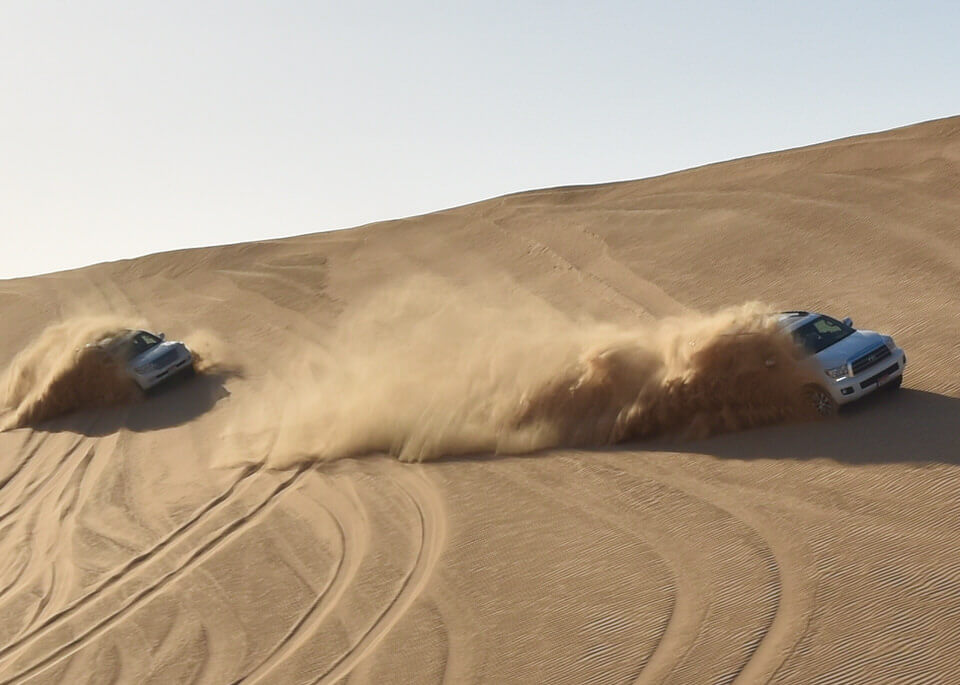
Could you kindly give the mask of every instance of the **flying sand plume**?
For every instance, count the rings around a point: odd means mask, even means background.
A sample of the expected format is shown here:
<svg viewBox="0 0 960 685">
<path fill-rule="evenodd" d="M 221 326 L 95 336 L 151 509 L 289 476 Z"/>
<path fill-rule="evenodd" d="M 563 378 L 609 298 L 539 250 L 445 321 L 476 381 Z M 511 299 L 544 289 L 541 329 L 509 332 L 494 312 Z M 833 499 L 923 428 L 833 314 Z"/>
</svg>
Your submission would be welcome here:
<svg viewBox="0 0 960 685">
<path fill-rule="evenodd" d="M 557 446 L 600 446 L 661 435 L 700 436 L 810 416 L 802 391 L 810 376 L 795 360 L 793 342 L 779 333 L 766 308 L 754 302 L 707 315 L 695 314 L 632 327 L 570 321 L 534 298 L 511 307 L 490 304 L 496 300 L 416 282 L 374 298 L 346 315 L 324 345 L 301 350 L 293 362 L 236 408 L 233 436 L 241 438 L 217 464 L 262 461 L 279 468 L 304 460 L 325 460 L 385 451 L 410 461 L 486 451 L 512 455 Z M 84 317 L 50 327 L 15 359 L 0 381 L 0 430 L 25 426 L 76 410 L 99 408 L 137 400 L 141 395 L 119 364 L 85 345 L 130 326 L 120 319 Z M 197 370 L 215 372 L 236 367 L 222 364 L 222 346 L 211 333 L 196 333 Z"/>
<path fill-rule="evenodd" d="M 16 357 L 0 378 L 0 431 L 27 426 L 76 411 L 102 408 L 139 401 L 143 395 L 120 363 L 90 344 L 128 329 L 142 327 L 142 323 L 111 316 L 78 316 L 49 327 Z M 190 347 L 194 357 L 194 368 L 197 372 L 234 376 L 241 375 L 240 365 L 227 361 L 226 348 L 212 332 L 200 330 L 190 335 Z"/>
<path fill-rule="evenodd" d="M 695 314 L 632 327 L 570 321 L 535 298 L 498 307 L 492 298 L 451 291 L 425 281 L 379 294 L 347 314 L 324 345 L 301 350 L 288 368 L 277 372 L 279 380 L 257 389 L 254 403 L 238 409 L 234 448 L 216 463 L 227 465 L 258 460 L 279 468 L 306 460 L 327 460 L 384 451 L 409 461 L 480 452 L 516 454 L 557 446 L 601 446 L 658 435 L 700 436 L 811 416 L 802 394 L 810 376 L 796 361 L 793 343 L 779 332 L 766 307 L 754 302 L 707 315 Z"/>
<path fill-rule="evenodd" d="M 49 327 L 16 357 L 0 379 L 0 430 L 22 427 L 77 410 L 104 407 L 137 400 L 139 394 L 134 384 L 125 374 L 120 364 L 87 345 L 131 326 L 129 322 L 115 317 L 102 316 L 98 317 L 77 317 Z"/>
</svg>

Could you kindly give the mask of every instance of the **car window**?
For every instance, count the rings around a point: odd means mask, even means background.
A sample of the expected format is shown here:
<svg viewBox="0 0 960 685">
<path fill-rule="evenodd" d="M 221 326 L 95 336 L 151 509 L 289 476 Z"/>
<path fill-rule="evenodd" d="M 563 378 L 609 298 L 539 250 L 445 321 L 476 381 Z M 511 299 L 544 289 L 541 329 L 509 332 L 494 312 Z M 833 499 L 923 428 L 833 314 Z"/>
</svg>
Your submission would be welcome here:
<svg viewBox="0 0 960 685">
<path fill-rule="evenodd" d="M 148 333 L 141 333 L 137 335 L 140 343 L 148 347 L 159 344 L 160 340 L 156 337 Z"/>
<path fill-rule="evenodd" d="M 140 332 L 135 334 L 130 343 L 131 347 L 129 355 L 131 358 L 141 354 L 151 348 L 160 343 L 160 339 L 146 332 Z"/>
<path fill-rule="evenodd" d="M 855 332 L 854 329 L 830 317 L 821 316 L 816 319 L 801 326 L 793 332 L 793 336 L 797 343 L 810 353 L 815 354 L 843 339 Z"/>
<path fill-rule="evenodd" d="M 835 322 L 833 322 L 825 317 L 815 320 L 814 325 L 817 331 L 822 334 L 830 334 L 837 333 L 842 331 L 842 327 Z"/>
</svg>

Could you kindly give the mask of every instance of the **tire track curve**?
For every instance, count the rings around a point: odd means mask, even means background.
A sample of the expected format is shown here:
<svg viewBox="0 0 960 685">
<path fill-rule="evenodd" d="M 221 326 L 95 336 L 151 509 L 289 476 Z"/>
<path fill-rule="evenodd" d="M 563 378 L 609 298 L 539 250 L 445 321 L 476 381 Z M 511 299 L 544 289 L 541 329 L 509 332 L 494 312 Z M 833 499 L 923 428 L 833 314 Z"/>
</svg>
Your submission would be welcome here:
<svg viewBox="0 0 960 685">
<path fill-rule="evenodd" d="M 685 475 L 678 469 L 665 470 L 651 460 L 644 468 L 645 474 L 723 511 L 753 531 L 769 551 L 769 565 L 776 578 L 776 604 L 774 613 L 747 660 L 734 676 L 733 683 L 770 682 L 802 639 L 808 627 L 814 603 L 815 579 L 803 570 L 812 567 L 812 554 L 805 544 L 797 538 L 792 527 L 769 507 L 762 510 L 744 505 L 735 492 L 731 493 L 697 478 Z M 602 456 L 601 461 L 614 468 L 622 468 L 623 462 L 618 460 L 615 467 L 611 457 Z M 764 535 L 760 530 L 775 531 L 773 535 Z M 639 467 L 631 464 L 629 470 Z"/>
<path fill-rule="evenodd" d="M 298 481 L 309 468 L 305 465 L 295 470 L 292 475 L 280 481 L 253 509 L 222 526 L 202 544 L 187 555 L 186 559 L 143 589 L 123 601 L 120 607 L 112 611 L 46 656 L 0 681 L 0 685 L 10 685 L 23 682 L 28 678 L 38 674 L 83 648 L 90 642 L 105 633 L 116 624 L 194 567 L 208 558 L 221 547 L 244 532 L 246 527 L 263 516 L 279 501 L 280 496 Z M 15 660 L 17 653 L 25 651 L 31 640 L 37 640 L 55 628 L 50 627 L 34 634 L 30 639 L 13 648 L 8 648 L 6 656 L 0 658 L 10 664 Z"/>
<path fill-rule="evenodd" d="M 331 579 L 306 611 L 264 659 L 246 674 L 233 681 L 233 685 L 262 682 L 272 671 L 305 643 L 311 634 L 315 632 L 333 609 L 348 588 L 361 562 L 367 536 L 365 526 L 358 524 L 363 518 L 350 515 L 356 511 L 356 505 L 337 489 L 322 481 L 321 491 L 325 497 L 324 504 L 315 504 L 318 511 L 331 518 L 338 531 L 341 547 L 341 554 Z"/>
<path fill-rule="evenodd" d="M 417 512 L 421 533 L 416 560 L 404 579 L 399 592 L 353 646 L 324 673 L 312 681 L 312 685 L 326 685 L 336 682 L 349 674 L 354 667 L 374 650 L 410 607 L 425 587 L 442 552 L 446 534 L 446 521 L 443 502 L 436 488 L 426 475 L 423 465 L 409 465 L 391 464 L 395 482 L 407 496 Z"/>
<path fill-rule="evenodd" d="M 89 591 L 46 619 L 43 623 L 10 643 L 0 648 L 0 662 L 27 641 L 57 627 L 114 586 L 122 582 L 134 571 L 144 566 L 166 549 L 170 547 L 212 515 L 229 504 L 240 485 L 259 472 L 260 467 L 249 467 L 244 469 L 239 478 L 231 482 L 230 486 L 200 507 L 179 526 L 162 538 L 153 546 L 128 560 L 125 564 L 94 585 Z"/>
</svg>

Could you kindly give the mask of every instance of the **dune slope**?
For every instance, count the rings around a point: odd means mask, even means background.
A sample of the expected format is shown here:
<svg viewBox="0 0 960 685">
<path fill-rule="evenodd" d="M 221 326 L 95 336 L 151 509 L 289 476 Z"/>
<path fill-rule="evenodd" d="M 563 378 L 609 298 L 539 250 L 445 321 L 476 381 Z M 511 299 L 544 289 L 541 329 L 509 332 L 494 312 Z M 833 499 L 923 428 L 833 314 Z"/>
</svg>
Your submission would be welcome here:
<svg viewBox="0 0 960 685">
<path fill-rule="evenodd" d="M 954 676 L 960 636 L 960 275 L 960 117 L 631 182 L 527 192 L 419 217 L 289 239 L 167 253 L 0 284 L 0 368 L 7 368 L 52 326 L 98 317 L 146 323 L 200 349 L 207 372 L 143 401 L 93 408 L 0 433 L 0 683 L 207 683 L 458 682 L 681 683 L 940 682 Z M 615 446 L 548 449 L 522 455 L 490 454 L 488 392 L 568 355 L 553 330 L 650 330 L 665 319 L 756 300 L 778 307 L 823 310 L 895 336 L 910 358 L 903 390 L 868 399 L 836 420 L 778 425 L 696 439 L 654 437 Z M 415 456 L 439 457 L 420 464 L 395 460 L 397 422 L 421 420 Z M 310 461 L 349 422 L 353 458 Z M 424 424 L 420 407 L 443 408 L 444 424 Z M 405 306 L 419 326 L 405 329 L 390 317 Z M 451 424 L 464 454 L 445 458 Z M 378 366 L 353 363 L 399 349 Z"/>
</svg>

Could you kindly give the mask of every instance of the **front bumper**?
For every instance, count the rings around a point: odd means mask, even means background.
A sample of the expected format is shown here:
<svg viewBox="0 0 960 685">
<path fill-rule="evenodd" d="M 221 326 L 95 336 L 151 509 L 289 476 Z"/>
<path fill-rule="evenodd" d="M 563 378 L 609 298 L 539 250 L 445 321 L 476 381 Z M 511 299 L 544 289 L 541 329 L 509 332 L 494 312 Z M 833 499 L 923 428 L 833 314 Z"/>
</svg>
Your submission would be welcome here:
<svg viewBox="0 0 960 685">
<path fill-rule="evenodd" d="M 147 390 L 156 386 L 190 367 L 193 361 L 192 355 L 188 351 L 186 355 L 171 364 L 161 369 L 156 369 L 143 373 L 139 373 L 135 370 L 131 370 L 131 374 L 134 380 L 142 390 Z"/>
<path fill-rule="evenodd" d="M 824 384 L 838 405 L 847 404 L 868 395 L 902 375 L 906 364 L 906 356 L 902 348 L 896 348 L 892 354 L 873 366 L 866 369 L 856 376 L 837 381 L 829 380 Z"/>
</svg>

